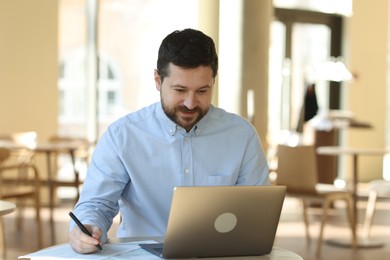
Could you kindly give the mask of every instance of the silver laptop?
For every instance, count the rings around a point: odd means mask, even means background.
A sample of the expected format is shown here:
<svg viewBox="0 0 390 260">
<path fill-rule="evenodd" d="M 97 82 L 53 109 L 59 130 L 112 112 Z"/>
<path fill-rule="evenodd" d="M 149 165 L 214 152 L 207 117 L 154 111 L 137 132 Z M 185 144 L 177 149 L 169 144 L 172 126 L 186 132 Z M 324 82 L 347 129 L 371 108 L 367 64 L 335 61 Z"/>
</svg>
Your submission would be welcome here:
<svg viewBox="0 0 390 260">
<path fill-rule="evenodd" d="M 205 187 L 175 187 L 164 243 L 140 244 L 142 248 L 162 258 L 218 257 L 229 256 L 248 256 L 269 254 L 272 250 L 286 190 L 285 186 L 209 186 Z"/>
</svg>

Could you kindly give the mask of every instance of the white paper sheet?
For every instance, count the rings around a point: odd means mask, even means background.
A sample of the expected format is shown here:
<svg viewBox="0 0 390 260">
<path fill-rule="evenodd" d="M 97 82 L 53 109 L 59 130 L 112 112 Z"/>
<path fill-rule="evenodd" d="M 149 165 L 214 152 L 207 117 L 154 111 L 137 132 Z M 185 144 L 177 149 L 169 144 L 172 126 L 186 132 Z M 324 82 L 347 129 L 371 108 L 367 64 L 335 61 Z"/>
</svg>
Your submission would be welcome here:
<svg viewBox="0 0 390 260">
<path fill-rule="evenodd" d="M 50 259 L 54 260 L 69 259 L 74 259 L 78 260 L 87 259 L 101 260 L 106 259 L 127 259 L 123 257 L 126 257 L 131 252 L 140 248 L 138 244 L 141 243 L 151 243 L 156 241 L 140 241 L 136 242 L 131 242 L 115 244 L 105 244 L 102 251 L 91 254 L 79 254 L 73 251 L 69 244 L 64 244 L 51 247 L 29 254 L 19 257 L 19 259 L 44 260 Z M 138 250 L 141 251 L 134 254 L 140 256 L 140 255 L 144 254 L 144 250 Z M 146 259 L 157 259 L 155 258 L 149 258 L 150 254 L 145 254 Z"/>
</svg>

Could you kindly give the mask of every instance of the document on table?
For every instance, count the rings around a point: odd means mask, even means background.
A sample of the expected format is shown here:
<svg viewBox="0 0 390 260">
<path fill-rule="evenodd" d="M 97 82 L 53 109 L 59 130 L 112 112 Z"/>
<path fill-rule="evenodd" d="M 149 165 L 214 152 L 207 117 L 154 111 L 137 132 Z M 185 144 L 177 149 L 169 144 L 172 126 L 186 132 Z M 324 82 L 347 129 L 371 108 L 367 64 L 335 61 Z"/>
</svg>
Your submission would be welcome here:
<svg viewBox="0 0 390 260">
<path fill-rule="evenodd" d="M 136 242 L 131 242 L 114 244 L 105 244 L 102 251 L 91 254 L 79 254 L 73 251 L 73 250 L 69 244 L 65 244 L 54 246 L 32 253 L 23 256 L 19 256 L 18 260 L 19 259 L 44 260 L 50 259 L 54 260 L 71 259 L 75 259 L 79 260 L 86 259 L 92 259 L 96 260 L 111 259 L 111 260 L 118 259 L 129 259 L 129 255 L 130 257 L 137 257 L 133 259 L 145 259 L 143 260 L 152 259 L 161 259 L 155 256 L 140 248 L 138 244 L 141 243 L 155 243 L 155 241 L 138 241 Z M 132 252 L 137 250 L 138 248 L 140 252 Z"/>
</svg>

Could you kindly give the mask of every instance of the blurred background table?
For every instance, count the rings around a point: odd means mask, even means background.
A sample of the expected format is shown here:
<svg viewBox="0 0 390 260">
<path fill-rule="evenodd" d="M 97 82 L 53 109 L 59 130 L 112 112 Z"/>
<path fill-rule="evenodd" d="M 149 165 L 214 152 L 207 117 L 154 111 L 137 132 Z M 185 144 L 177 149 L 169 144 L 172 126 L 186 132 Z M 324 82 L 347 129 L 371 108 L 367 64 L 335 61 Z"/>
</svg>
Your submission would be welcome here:
<svg viewBox="0 0 390 260">
<path fill-rule="evenodd" d="M 355 218 L 354 226 L 355 232 L 357 231 L 358 215 L 357 203 L 358 197 L 358 184 L 359 180 L 358 165 L 358 157 L 363 155 L 368 156 L 382 156 L 387 153 L 390 153 L 390 149 L 382 148 L 374 148 L 352 147 L 328 146 L 317 147 L 317 153 L 321 155 L 336 156 L 350 155 L 353 159 L 352 166 L 352 182 L 353 204 L 353 210 Z M 357 236 L 357 246 L 361 248 L 374 248 L 383 246 L 383 243 L 371 241 L 367 239 L 359 239 L 359 236 Z M 348 247 L 352 245 L 351 241 L 329 241 L 331 244 Z"/>
</svg>

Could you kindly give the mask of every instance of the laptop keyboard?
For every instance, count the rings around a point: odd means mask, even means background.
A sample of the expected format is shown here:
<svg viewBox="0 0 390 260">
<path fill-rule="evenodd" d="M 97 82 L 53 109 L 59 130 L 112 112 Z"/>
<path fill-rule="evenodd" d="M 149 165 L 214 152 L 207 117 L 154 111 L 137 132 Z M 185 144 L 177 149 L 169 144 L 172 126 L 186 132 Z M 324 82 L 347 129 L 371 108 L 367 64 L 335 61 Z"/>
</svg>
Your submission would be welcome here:
<svg viewBox="0 0 390 260">
<path fill-rule="evenodd" d="M 155 250 L 156 251 L 162 254 L 163 250 L 163 248 L 161 247 L 156 247 Z"/>
</svg>

